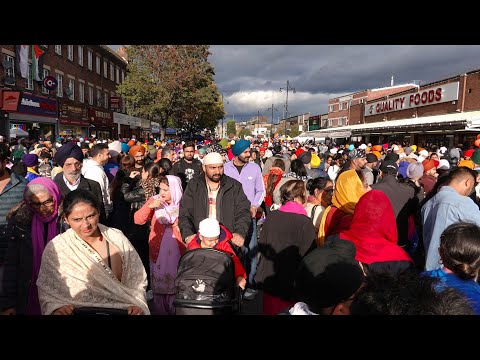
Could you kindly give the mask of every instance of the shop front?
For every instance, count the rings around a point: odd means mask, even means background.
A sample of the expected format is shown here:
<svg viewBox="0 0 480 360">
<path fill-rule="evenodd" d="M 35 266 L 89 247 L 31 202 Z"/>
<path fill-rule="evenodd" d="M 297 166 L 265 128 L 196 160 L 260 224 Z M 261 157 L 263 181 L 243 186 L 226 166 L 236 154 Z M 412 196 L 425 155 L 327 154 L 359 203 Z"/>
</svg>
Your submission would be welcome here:
<svg viewBox="0 0 480 360">
<path fill-rule="evenodd" d="M 59 102 L 59 136 L 76 137 L 84 137 L 88 136 L 89 121 L 87 107 L 74 104 L 63 100 Z"/>
<path fill-rule="evenodd" d="M 141 132 L 140 134 L 142 139 L 148 139 L 151 133 L 151 124 L 150 120 L 144 119 L 140 119 L 140 124 Z"/>
<path fill-rule="evenodd" d="M 58 104 L 56 100 L 44 97 L 16 91 L 3 91 L 2 96 L 3 98 L 2 111 L 7 124 L 8 131 L 7 138 L 18 137 L 27 137 L 31 139 L 49 138 L 54 139 L 58 133 Z"/>
<path fill-rule="evenodd" d="M 154 138 L 159 139 L 160 137 L 160 124 L 156 122 L 151 121 L 151 134 L 152 134 Z"/>
<path fill-rule="evenodd" d="M 140 138 L 141 119 L 133 116 L 127 115 L 122 113 L 114 112 L 113 117 L 114 126 L 117 137 L 131 139 L 134 134 L 136 138 Z"/>
<path fill-rule="evenodd" d="M 113 119 L 113 112 L 109 110 L 101 109 L 89 108 L 88 110 L 90 121 L 90 125 L 89 136 L 94 137 L 98 139 L 103 140 L 113 139 L 114 126 Z"/>
</svg>

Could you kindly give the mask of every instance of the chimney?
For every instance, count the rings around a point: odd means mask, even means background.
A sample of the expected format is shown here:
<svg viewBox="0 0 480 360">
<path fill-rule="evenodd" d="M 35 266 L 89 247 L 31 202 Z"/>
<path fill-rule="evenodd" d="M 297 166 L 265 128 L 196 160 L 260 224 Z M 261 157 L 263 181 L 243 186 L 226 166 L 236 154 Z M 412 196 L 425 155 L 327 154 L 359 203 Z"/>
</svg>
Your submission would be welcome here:
<svg viewBox="0 0 480 360">
<path fill-rule="evenodd" d="M 394 86 L 394 77 L 392 74 L 391 79 L 391 86 Z"/>
</svg>

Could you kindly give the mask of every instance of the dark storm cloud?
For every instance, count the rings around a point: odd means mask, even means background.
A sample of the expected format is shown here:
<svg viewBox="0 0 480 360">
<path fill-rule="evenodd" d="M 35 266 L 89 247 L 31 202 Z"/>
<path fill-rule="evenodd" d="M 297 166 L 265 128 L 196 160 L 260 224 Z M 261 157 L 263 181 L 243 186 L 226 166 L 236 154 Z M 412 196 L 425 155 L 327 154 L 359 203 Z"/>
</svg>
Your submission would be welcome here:
<svg viewBox="0 0 480 360">
<path fill-rule="evenodd" d="M 286 99 L 286 92 L 278 93 L 279 87 L 285 87 L 287 79 L 298 93 L 289 95 L 288 110 L 290 115 L 309 112 L 313 115 L 327 112 L 329 98 L 351 93 L 362 90 L 389 86 L 392 74 L 396 85 L 413 82 L 429 83 L 475 69 L 480 68 L 480 45 L 368 45 L 364 46 L 330 45 L 299 45 L 257 46 L 215 45 L 210 48 L 211 53 L 210 60 L 215 69 L 215 80 L 219 89 L 230 101 L 224 106 L 230 115 L 234 111 L 253 114 L 265 99 L 266 103 L 274 101 L 278 108 L 283 107 Z"/>
</svg>

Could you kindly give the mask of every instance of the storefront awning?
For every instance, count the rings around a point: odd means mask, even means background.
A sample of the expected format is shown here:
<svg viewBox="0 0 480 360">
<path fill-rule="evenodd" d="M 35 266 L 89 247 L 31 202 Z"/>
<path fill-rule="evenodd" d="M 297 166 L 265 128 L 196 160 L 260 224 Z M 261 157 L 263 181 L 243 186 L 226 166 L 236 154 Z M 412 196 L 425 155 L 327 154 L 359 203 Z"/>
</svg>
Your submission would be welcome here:
<svg viewBox="0 0 480 360">
<path fill-rule="evenodd" d="M 390 130 L 397 130 L 404 131 L 417 128 L 440 126 L 460 125 L 467 130 L 476 128 L 480 129 L 480 111 L 472 111 L 468 112 L 457 112 L 448 114 L 410 118 L 372 123 L 360 124 L 334 128 L 329 128 L 321 130 L 312 131 L 301 134 L 304 136 L 338 138 L 375 131 Z"/>
</svg>

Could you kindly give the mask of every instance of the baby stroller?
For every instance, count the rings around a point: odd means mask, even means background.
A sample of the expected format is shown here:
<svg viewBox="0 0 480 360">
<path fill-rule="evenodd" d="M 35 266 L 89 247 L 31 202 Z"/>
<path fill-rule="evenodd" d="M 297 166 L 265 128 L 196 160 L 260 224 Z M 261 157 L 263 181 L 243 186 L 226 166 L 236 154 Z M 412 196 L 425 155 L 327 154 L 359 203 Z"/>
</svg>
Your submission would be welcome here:
<svg viewBox="0 0 480 360">
<path fill-rule="evenodd" d="M 186 251 L 180 259 L 177 274 L 175 281 L 176 293 L 176 298 L 174 303 L 176 308 L 176 315 L 228 315 L 240 312 L 241 308 L 241 290 L 236 285 L 234 263 L 231 255 L 224 252 L 209 248 L 201 248 Z"/>
</svg>

